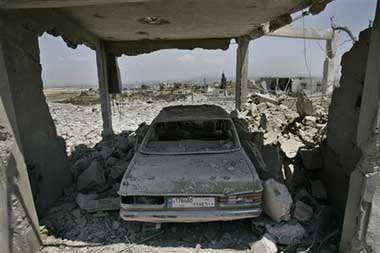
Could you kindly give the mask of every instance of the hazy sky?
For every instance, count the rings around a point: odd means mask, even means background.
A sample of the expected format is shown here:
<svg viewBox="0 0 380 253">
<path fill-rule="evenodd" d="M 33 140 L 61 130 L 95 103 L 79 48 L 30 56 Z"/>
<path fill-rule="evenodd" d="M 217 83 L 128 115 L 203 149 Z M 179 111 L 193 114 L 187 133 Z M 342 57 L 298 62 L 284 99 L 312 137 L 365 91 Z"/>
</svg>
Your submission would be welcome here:
<svg viewBox="0 0 380 253">
<path fill-rule="evenodd" d="M 163 50 L 151 53 L 132 57 L 122 56 L 119 60 L 123 83 L 127 84 L 135 82 L 161 80 L 182 80 L 207 77 L 219 77 L 224 70 L 228 79 L 235 78 L 236 44 L 231 44 L 228 50 L 204 50 L 200 49 L 190 50 Z M 45 34 L 40 38 L 41 58 L 43 69 L 44 86 L 57 86 L 77 84 L 97 84 L 95 52 L 83 45 L 74 50 L 67 47 L 62 39 Z M 249 66 L 249 77 L 266 76 L 276 76 L 309 75 L 305 64 L 304 49 L 304 39 L 293 39 L 262 37 L 250 43 Z M 337 24 L 341 26 L 348 26 L 357 37 L 360 31 L 368 27 L 369 20 L 374 18 L 376 0 L 335 0 L 320 14 L 316 16 L 308 16 L 295 22 L 295 26 L 302 27 L 303 23 L 307 26 L 330 28 L 330 17 L 335 16 Z M 306 56 L 313 76 L 321 76 L 324 57 L 325 41 L 312 41 L 306 41 Z M 350 49 L 353 43 L 347 42 L 348 36 L 342 33 L 338 37 L 338 53 L 335 64 L 340 65 L 340 60 L 343 53 Z M 337 68 L 336 75 L 340 74 L 340 68 Z"/>
</svg>

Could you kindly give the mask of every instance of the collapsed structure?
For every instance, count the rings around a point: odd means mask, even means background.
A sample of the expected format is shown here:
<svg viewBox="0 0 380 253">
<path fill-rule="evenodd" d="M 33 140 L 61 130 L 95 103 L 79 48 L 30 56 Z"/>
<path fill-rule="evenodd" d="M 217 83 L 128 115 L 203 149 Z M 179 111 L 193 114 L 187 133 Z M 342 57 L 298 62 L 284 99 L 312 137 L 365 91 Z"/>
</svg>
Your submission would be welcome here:
<svg viewBox="0 0 380 253">
<path fill-rule="evenodd" d="M 35 252 L 41 245 L 37 215 L 42 217 L 72 181 L 64 141 L 57 134 L 43 95 L 38 40 L 38 36 L 45 32 L 62 37 L 71 48 L 83 43 L 96 51 L 103 124 L 103 137 L 106 139 L 113 134 L 111 116 L 110 93 L 118 93 L 122 89 L 116 57 L 123 54 L 134 55 L 170 48 L 191 49 L 198 47 L 206 49 L 227 49 L 232 37 L 238 41 L 236 77 L 236 106 L 239 110 L 247 99 L 248 65 L 248 49 L 249 41 L 271 32 L 291 22 L 291 13 L 307 8 L 310 14 L 317 14 L 325 8 L 329 0 L 272 1 L 181 1 L 171 0 L 164 3 L 159 1 L 117 0 L 83 0 L 71 1 L 12 0 L 0 2 L 0 111 L 1 135 L 7 147 L 2 149 L 0 168 L 0 192 L 3 203 L 0 208 L 1 244 L 5 252 Z M 325 183 L 334 202 L 342 211 L 344 222 L 340 248 L 342 252 L 376 252 L 380 249 L 379 230 L 380 219 L 379 202 L 379 138 L 378 134 L 380 89 L 377 67 L 380 63 L 379 51 L 380 37 L 380 10 L 378 9 L 372 30 L 363 33 L 359 41 L 343 60 L 343 74 L 340 87 L 334 94 L 330 112 L 327 141 L 324 152 Z M 325 61 L 325 69 L 331 70 L 331 59 Z M 331 82 L 331 76 L 324 76 L 325 83 Z M 333 58 L 331 51 L 327 58 Z M 337 185 L 344 186 L 336 190 Z"/>
</svg>

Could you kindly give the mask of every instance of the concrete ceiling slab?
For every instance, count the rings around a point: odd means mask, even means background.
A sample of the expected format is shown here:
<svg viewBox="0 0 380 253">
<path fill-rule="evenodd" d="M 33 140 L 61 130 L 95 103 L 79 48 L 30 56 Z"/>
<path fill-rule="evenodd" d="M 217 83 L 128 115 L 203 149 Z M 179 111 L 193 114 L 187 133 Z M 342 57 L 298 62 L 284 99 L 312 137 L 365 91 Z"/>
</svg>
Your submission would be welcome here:
<svg viewBox="0 0 380 253">
<path fill-rule="evenodd" d="M 84 44 L 95 50 L 99 41 L 104 41 L 108 51 L 117 56 L 122 54 L 135 55 L 169 48 L 192 49 L 198 47 L 206 49 L 227 49 L 230 39 L 248 35 L 252 39 L 263 35 L 263 24 L 272 31 L 288 24 L 292 21 L 290 14 L 308 8 L 309 13 L 316 14 L 323 10 L 331 0 L 175 0 L 0 0 L 0 21 L 21 25 L 41 35 L 44 31 L 56 36 L 62 36 L 67 45 L 73 48 L 80 44 Z"/>
<path fill-rule="evenodd" d="M 309 6 L 311 1 L 307 0 L 186 0 L 162 0 L 157 1 L 86 6 L 60 8 L 64 14 L 96 36 L 106 41 L 133 41 L 146 39 L 151 40 L 172 40 L 218 38 L 233 38 L 248 34 L 263 23 L 273 20 L 282 15 L 293 13 Z"/>
</svg>

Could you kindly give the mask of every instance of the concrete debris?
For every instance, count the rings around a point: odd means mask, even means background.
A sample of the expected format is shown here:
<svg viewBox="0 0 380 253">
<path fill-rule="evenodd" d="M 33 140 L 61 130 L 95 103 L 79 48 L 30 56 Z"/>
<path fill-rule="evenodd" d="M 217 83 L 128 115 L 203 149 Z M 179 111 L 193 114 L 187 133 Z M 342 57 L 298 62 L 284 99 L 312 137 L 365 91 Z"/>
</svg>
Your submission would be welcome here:
<svg viewBox="0 0 380 253">
<path fill-rule="evenodd" d="M 11 135 L 6 131 L 5 127 L 4 127 L 0 125 L 0 141 L 5 141 L 11 137 Z"/>
<path fill-rule="evenodd" d="M 121 181 L 123 175 L 127 168 L 129 164 L 127 161 L 124 165 L 115 165 L 111 167 L 110 173 L 108 179 L 111 183 L 116 183 Z M 130 159 L 129 157 L 126 158 Z"/>
<path fill-rule="evenodd" d="M 297 111 L 301 117 L 314 115 L 314 109 L 312 101 L 303 93 L 302 92 L 298 94 L 296 105 Z"/>
<path fill-rule="evenodd" d="M 295 158 L 295 157 L 297 154 L 299 149 L 305 145 L 301 142 L 293 139 L 289 139 L 281 143 L 281 148 L 282 150 L 288 158 Z"/>
<path fill-rule="evenodd" d="M 277 182 L 273 179 L 269 179 L 263 183 L 264 188 L 263 195 L 263 209 L 266 214 L 272 219 L 277 222 L 286 221 L 290 220 L 290 212 L 293 201 L 291 196 L 286 186 L 282 184 Z"/>
<path fill-rule="evenodd" d="M 297 201 L 294 208 L 293 217 L 302 222 L 309 221 L 313 216 L 313 208 L 310 206 L 301 201 Z"/>
<path fill-rule="evenodd" d="M 302 225 L 296 222 L 287 222 L 289 223 L 285 223 L 273 225 L 267 225 L 266 228 L 267 232 L 275 239 L 278 244 L 283 245 L 287 245 L 296 244 L 301 242 L 306 233 L 305 229 L 302 226 Z"/>
<path fill-rule="evenodd" d="M 121 199 L 118 197 L 113 198 L 95 199 L 89 200 L 83 203 L 81 208 L 91 213 L 92 212 L 111 211 L 120 209 L 120 200 Z"/>
<path fill-rule="evenodd" d="M 78 183 L 77 181 L 78 190 L 82 190 L 97 189 L 95 188 L 102 187 L 105 183 L 105 178 L 103 169 L 101 164 L 97 161 L 93 161 L 89 167 L 78 177 Z"/>
<path fill-rule="evenodd" d="M 264 174 L 267 171 L 267 167 L 261 152 L 260 151 L 256 144 L 249 141 L 243 140 L 242 139 L 241 144 L 246 152 L 250 159 L 253 163 L 261 179 L 262 178 L 264 178 L 260 174 Z"/>
<path fill-rule="evenodd" d="M 98 198 L 98 194 L 86 194 L 78 193 L 76 199 L 75 199 L 77 204 L 81 209 L 85 209 L 86 206 L 88 201 L 97 199 Z"/>
<path fill-rule="evenodd" d="M 264 94 L 256 93 L 252 95 L 251 98 L 256 104 L 263 103 L 268 103 L 266 102 L 276 105 L 280 104 L 279 103 L 278 99 L 275 98 L 277 97 L 273 97 L 267 94 Z"/>
<path fill-rule="evenodd" d="M 276 253 L 278 250 L 273 238 L 268 234 L 265 234 L 260 240 L 250 244 L 250 247 L 253 253 Z"/>
</svg>

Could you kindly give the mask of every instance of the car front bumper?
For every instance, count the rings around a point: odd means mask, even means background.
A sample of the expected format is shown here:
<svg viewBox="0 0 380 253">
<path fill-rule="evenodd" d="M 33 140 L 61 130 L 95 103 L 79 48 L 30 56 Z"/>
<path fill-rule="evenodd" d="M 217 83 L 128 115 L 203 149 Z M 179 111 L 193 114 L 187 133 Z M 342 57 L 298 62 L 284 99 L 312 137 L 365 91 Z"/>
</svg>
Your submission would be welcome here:
<svg viewBox="0 0 380 253">
<path fill-rule="evenodd" d="M 250 207 L 252 208 L 236 209 L 223 209 L 201 210 L 130 210 L 122 208 L 120 210 L 120 215 L 124 220 L 129 221 L 151 222 L 154 223 L 179 222 L 192 223 L 199 222 L 222 221 L 227 221 L 243 219 L 259 217 L 262 211 L 261 207 Z"/>
</svg>

